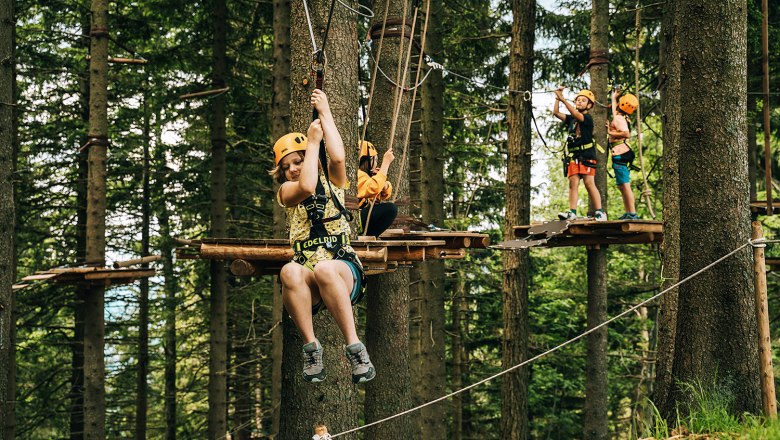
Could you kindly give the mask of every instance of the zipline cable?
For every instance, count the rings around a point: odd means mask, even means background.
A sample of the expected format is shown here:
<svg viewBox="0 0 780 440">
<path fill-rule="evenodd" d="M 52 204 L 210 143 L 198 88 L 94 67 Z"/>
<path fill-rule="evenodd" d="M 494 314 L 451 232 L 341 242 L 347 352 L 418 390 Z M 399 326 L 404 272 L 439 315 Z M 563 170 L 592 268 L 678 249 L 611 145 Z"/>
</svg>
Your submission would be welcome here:
<svg viewBox="0 0 780 440">
<path fill-rule="evenodd" d="M 476 387 L 531 363 L 556 351 L 588 335 L 633 312 L 701 274 L 745 248 L 749 246 L 764 246 L 768 241 L 762 238 L 755 240 L 749 239 L 745 243 L 673 285 L 653 296 L 627 309 L 619 314 L 584 332 L 548 350 L 500 372 L 451 393 L 396 414 L 331 436 L 331 438 L 335 438 L 365 429 L 405 415 L 447 399 Z"/>
</svg>

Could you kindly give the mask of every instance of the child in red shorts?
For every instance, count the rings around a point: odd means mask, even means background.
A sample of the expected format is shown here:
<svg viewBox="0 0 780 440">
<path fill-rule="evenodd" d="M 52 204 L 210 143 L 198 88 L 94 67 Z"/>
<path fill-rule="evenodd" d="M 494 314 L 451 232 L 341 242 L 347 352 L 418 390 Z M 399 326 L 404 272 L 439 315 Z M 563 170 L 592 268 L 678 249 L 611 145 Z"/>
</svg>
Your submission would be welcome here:
<svg viewBox="0 0 780 440">
<path fill-rule="evenodd" d="M 563 97 L 563 86 L 555 90 L 556 99 L 553 110 L 553 114 L 567 125 L 569 136 L 567 140 L 568 151 L 572 154 L 572 158 L 568 165 L 567 174 L 569 181 L 569 211 L 563 211 L 557 215 L 561 220 L 573 220 L 577 218 L 578 189 L 580 180 L 584 181 L 586 189 L 595 209 L 594 220 L 599 221 L 607 221 L 607 214 L 602 210 L 600 194 L 595 182 L 596 162 L 596 149 L 593 140 L 593 133 L 594 123 L 589 111 L 593 106 L 595 101 L 595 95 L 589 90 L 582 90 L 576 95 L 574 106 Z M 561 112 L 558 105 L 562 102 L 570 113 L 568 115 Z"/>
</svg>

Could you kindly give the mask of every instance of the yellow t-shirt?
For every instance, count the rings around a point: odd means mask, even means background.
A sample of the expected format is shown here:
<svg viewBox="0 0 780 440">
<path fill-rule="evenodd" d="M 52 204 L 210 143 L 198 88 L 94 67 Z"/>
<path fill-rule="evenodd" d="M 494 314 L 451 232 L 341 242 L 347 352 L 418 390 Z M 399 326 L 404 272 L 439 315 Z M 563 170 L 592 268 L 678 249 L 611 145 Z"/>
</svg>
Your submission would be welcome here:
<svg viewBox="0 0 780 440">
<path fill-rule="evenodd" d="M 280 192 L 277 192 L 277 201 L 286 211 L 286 222 L 289 233 L 290 244 L 293 245 L 296 241 L 309 239 L 310 230 L 312 226 L 303 204 L 299 204 L 293 207 L 286 207 L 281 201 L 280 196 Z M 325 223 L 325 227 L 328 233 L 332 235 L 345 234 L 350 237 L 351 232 L 349 224 L 346 218 L 342 215 L 336 220 Z M 313 268 L 320 261 L 333 259 L 332 253 L 323 247 L 320 247 L 312 251 L 302 251 Z M 328 198 L 325 208 L 324 218 L 329 218 L 335 216 L 339 213 L 338 209 L 330 196 L 329 186 L 323 173 L 320 173 L 320 180 L 324 187 L 325 193 Z M 345 190 L 350 187 L 348 180 L 343 187 L 339 187 L 331 182 L 331 186 L 335 195 L 344 207 L 344 200 Z M 354 252 L 353 248 L 348 245 L 344 247 L 347 252 Z"/>
</svg>

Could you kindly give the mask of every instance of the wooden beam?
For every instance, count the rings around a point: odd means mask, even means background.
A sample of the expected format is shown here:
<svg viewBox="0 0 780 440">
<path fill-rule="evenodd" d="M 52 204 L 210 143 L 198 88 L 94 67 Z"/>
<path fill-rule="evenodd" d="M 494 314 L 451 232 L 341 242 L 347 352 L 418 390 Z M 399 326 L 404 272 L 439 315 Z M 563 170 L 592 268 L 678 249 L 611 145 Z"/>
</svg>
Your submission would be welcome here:
<svg viewBox="0 0 780 440">
<path fill-rule="evenodd" d="M 141 269 L 139 270 L 112 270 L 98 271 L 91 273 L 84 273 L 84 280 L 104 280 L 130 278 L 141 278 L 154 276 L 156 272 L 152 269 Z"/>
<path fill-rule="evenodd" d="M 178 96 L 180 100 L 184 100 L 188 99 L 206 97 L 215 95 L 227 92 L 229 89 L 229 87 L 225 87 L 223 88 L 191 93 Z"/>
<path fill-rule="evenodd" d="M 564 237 L 558 236 L 554 237 L 547 241 L 546 247 L 583 246 L 596 245 L 625 244 L 643 244 L 658 243 L 662 242 L 663 234 L 645 233 L 637 233 L 639 234 L 615 236 L 570 236 Z"/>
<path fill-rule="evenodd" d="M 147 263 L 161 260 L 163 256 L 159 255 L 152 255 L 144 257 L 123 261 L 113 262 L 113 268 L 117 269 L 119 268 L 126 267 L 134 265 Z"/>
<path fill-rule="evenodd" d="M 754 264 L 755 300 L 755 308 L 757 319 L 759 339 L 759 354 L 760 380 L 762 392 L 762 400 L 765 417 L 772 419 L 777 419 L 777 409 L 772 358 L 772 353 L 768 304 L 765 260 L 765 244 L 753 246 Z M 763 238 L 763 233 L 761 223 L 757 221 L 752 221 L 752 239 L 757 240 Z"/>
<path fill-rule="evenodd" d="M 290 247 L 260 247 L 229 245 L 213 245 L 205 243 L 201 245 L 201 258 L 223 260 L 230 260 L 241 259 L 249 261 L 291 261 L 295 252 Z M 383 262 L 387 261 L 387 248 L 381 247 L 377 247 L 371 250 L 363 250 L 355 249 L 357 256 L 363 261 L 378 261 Z"/>
</svg>

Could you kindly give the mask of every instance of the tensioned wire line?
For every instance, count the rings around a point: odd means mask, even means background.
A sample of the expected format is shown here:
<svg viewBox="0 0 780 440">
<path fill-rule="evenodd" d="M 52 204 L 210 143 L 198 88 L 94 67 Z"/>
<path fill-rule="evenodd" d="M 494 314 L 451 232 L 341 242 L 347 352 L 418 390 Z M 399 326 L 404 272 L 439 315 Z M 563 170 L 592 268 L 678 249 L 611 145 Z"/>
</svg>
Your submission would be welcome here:
<svg viewBox="0 0 780 440">
<path fill-rule="evenodd" d="M 529 364 L 558 350 L 580 339 L 637 310 L 641 307 L 657 299 L 672 290 L 710 269 L 748 246 L 763 247 L 768 243 L 775 242 L 780 240 L 769 241 L 762 238 L 755 240 L 750 239 L 745 243 L 673 285 L 653 296 L 627 309 L 619 314 L 584 332 L 550 349 L 520 363 L 470 385 L 438 398 L 388 417 L 345 431 L 332 435 L 331 438 L 335 438 L 371 427 L 419 410 L 426 407 L 442 401 L 476 387 L 515 370 Z"/>
</svg>

